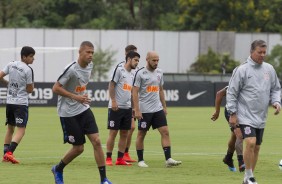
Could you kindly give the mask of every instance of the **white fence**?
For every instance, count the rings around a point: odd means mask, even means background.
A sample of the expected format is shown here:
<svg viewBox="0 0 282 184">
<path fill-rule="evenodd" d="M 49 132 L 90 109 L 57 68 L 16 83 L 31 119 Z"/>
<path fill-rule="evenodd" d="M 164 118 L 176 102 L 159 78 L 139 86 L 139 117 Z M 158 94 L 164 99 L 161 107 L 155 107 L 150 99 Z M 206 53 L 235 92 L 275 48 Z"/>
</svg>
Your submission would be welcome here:
<svg viewBox="0 0 282 184">
<path fill-rule="evenodd" d="M 237 60 L 244 61 L 248 56 L 251 42 L 256 39 L 262 39 L 267 42 L 269 51 L 277 44 L 282 44 L 281 38 L 281 34 L 269 34 L 222 32 L 205 31 L 195 32 L 183 31 L 185 32 L 153 31 L 119 30 L 89 30 L 67 29 L 0 29 L 0 69 L 2 69 L 7 62 L 20 59 L 20 50 L 22 46 L 28 45 L 34 47 L 36 51 L 35 60 L 32 66 L 34 70 L 36 82 L 55 82 L 65 66 L 72 61 L 77 59 L 78 47 L 83 40 L 88 40 L 94 43 L 95 47 L 99 47 L 104 50 L 109 48 L 118 52 L 114 57 L 116 64 L 124 60 L 124 49 L 126 45 L 131 44 L 136 45 L 141 56 L 140 66 L 145 66 L 145 61 L 146 53 L 151 50 L 157 51 L 160 56 L 160 60 L 159 67 L 163 69 L 165 73 L 186 73 L 192 63 L 194 63 L 199 54 L 205 53 L 209 47 L 218 52 L 228 52 Z"/>
</svg>

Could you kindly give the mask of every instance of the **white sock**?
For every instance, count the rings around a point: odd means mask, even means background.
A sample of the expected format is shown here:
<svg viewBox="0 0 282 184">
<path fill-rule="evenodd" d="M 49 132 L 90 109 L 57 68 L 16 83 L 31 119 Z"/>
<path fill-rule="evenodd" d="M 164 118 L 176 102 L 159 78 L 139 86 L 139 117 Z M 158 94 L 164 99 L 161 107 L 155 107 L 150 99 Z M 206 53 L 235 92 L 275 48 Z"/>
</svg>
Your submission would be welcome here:
<svg viewBox="0 0 282 184">
<path fill-rule="evenodd" d="M 254 177 L 253 174 L 252 169 L 246 169 L 245 172 L 245 179 L 250 179 L 248 178 Z"/>
</svg>

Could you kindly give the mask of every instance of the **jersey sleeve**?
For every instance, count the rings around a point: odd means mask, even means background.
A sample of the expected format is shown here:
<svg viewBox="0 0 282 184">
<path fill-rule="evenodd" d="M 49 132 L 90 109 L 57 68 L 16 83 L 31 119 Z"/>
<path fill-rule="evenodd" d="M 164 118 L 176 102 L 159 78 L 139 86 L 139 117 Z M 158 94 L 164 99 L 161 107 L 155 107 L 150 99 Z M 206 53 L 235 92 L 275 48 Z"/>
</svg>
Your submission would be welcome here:
<svg viewBox="0 0 282 184">
<path fill-rule="evenodd" d="M 32 84 L 34 81 L 34 75 L 33 70 L 30 66 L 29 68 L 30 70 L 27 71 L 27 76 L 26 74 L 27 78 L 27 84 Z"/>
<path fill-rule="evenodd" d="M 140 72 L 136 72 L 134 78 L 133 82 L 133 86 L 138 87 L 142 86 L 141 85 L 142 77 L 141 78 L 141 73 Z"/>
<path fill-rule="evenodd" d="M 110 80 L 116 83 L 119 81 L 121 74 L 121 67 L 117 66 L 113 72 L 112 79 Z"/>
<path fill-rule="evenodd" d="M 9 62 L 2 70 L 7 76 L 9 74 L 9 70 L 11 66 L 12 62 Z"/>
</svg>

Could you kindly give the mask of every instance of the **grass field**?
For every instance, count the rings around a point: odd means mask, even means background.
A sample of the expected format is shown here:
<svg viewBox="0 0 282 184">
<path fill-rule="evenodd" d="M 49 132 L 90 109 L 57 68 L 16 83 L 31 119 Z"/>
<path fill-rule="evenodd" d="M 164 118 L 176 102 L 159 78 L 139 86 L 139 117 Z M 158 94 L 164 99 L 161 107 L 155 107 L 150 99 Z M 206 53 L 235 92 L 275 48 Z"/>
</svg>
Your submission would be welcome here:
<svg viewBox="0 0 282 184">
<path fill-rule="evenodd" d="M 165 184 L 202 184 L 206 183 L 213 184 L 241 184 L 244 173 L 236 172 L 230 172 L 222 162 L 224 156 L 227 148 L 227 144 L 230 134 L 228 127 L 222 113 L 220 117 L 216 122 L 212 122 L 210 118 L 213 111 L 213 107 L 195 107 L 193 108 L 169 108 L 168 120 L 172 145 L 172 157 L 178 160 L 182 160 L 183 164 L 179 167 L 175 168 L 165 168 L 163 151 L 160 145 L 160 136 L 158 132 L 150 130 L 145 140 L 145 146 L 144 157 L 150 168 L 139 168 L 135 163 L 132 167 L 117 166 L 107 167 L 107 175 L 114 184 L 139 184 L 143 183 L 150 184 L 160 183 Z M 70 147 L 68 144 L 63 144 L 62 133 L 59 120 L 57 115 L 56 108 L 48 108 L 30 107 L 30 118 L 25 136 L 15 153 L 16 158 L 20 160 L 21 164 L 17 165 L 6 163 L 0 163 L 0 184 L 49 184 L 54 183 L 52 174 L 50 170 L 52 165 L 56 164 Z M 282 176 L 282 172 L 278 168 L 278 163 L 282 156 L 282 129 L 281 114 L 277 116 L 273 115 L 273 109 L 269 109 L 269 115 L 259 159 L 255 173 L 255 176 L 259 184 L 281 184 Z M 96 163 L 94 162 L 92 149 L 88 141 L 84 153 L 65 168 L 64 173 L 65 184 L 76 184 L 81 183 L 86 184 L 95 183 L 99 183 L 99 176 Z M 105 152 L 105 145 L 108 133 L 106 126 L 107 108 L 93 108 L 100 131 L 100 135 Z M 5 108 L 1 106 L 0 111 L 2 124 L 0 130 L 0 142 L 2 146 L 6 127 L 4 126 L 5 118 Z M 136 132 L 135 132 L 131 149 L 131 154 L 136 160 L 135 143 Z M 116 146 L 112 157 L 116 159 Z"/>
</svg>

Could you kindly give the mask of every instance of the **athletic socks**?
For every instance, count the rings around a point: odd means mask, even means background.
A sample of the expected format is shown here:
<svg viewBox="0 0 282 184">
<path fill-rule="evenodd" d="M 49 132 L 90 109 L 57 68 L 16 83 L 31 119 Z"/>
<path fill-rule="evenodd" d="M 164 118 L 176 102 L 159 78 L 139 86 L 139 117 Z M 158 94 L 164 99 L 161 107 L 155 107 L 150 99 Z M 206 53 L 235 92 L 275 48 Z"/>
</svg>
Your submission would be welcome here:
<svg viewBox="0 0 282 184">
<path fill-rule="evenodd" d="M 143 161 L 144 160 L 143 155 L 144 149 L 140 150 L 137 150 L 138 162 Z"/>
<path fill-rule="evenodd" d="M 56 166 L 55 170 L 59 172 L 63 172 L 64 167 L 68 164 L 66 164 L 61 160 L 59 164 L 57 165 Z"/>
<path fill-rule="evenodd" d="M 11 143 L 6 151 L 7 153 L 9 151 L 13 153 L 17 147 L 19 145 L 15 142 L 11 142 Z"/>
<path fill-rule="evenodd" d="M 106 154 L 106 158 L 111 158 L 112 156 L 112 152 L 107 152 Z"/>
<path fill-rule="evenodd" d="M 4 144 L 4 150 L 3 148 L 4 156 L 6 152 L 7 152 L 10 145 L 11 144 Z"/>
<path fill-rule="evenodd" d="M 163 147 L 165 158 L 167 161 L 170 157 L 171 159 L 171 147 L 169 146 L 167 147 Z"/>
<path fill-rule="evenodd" d="M 105 166 L 100 166 L 102 167 L 98 167 L 98 168 L 100 175 L 101 182 L 103 182 L 103 181 L 106 177 L 106 170 Z"/>
<path fill-rule="evenodd" d="M 125 154 L 119 151 L 118 152 L 117 158 L 123 158 L 124 155 Z"/>
</svg>

